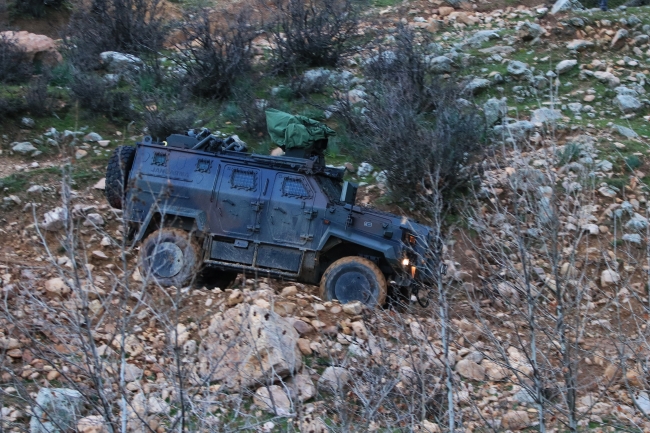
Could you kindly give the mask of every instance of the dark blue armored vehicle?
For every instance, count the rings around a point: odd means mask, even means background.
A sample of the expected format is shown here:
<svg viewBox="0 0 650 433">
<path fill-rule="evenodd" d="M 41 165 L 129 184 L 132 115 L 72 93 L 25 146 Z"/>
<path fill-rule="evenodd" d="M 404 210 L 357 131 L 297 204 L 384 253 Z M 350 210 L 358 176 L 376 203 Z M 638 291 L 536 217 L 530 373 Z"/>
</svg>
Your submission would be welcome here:
<svg viewBox="0 0 650 433">
<path fill-rule="evenodd" d="M 355 205 L 356 186 L 343 180 L 343 170 L 325 167 L 323 156 L 327 143 L 326 135 L 334 132 L 328 129 L 304 146 L 291 146 L 291 140 L 278 140 L 286 152 L 285 156 L 269 156 L 246 153 L 244 143 L 232 138 L 224 140 L 205 130 L 196 135 L 172 135 L 163 142 L 154 142 L 149 136 L 134 146 L 119 146 L 111 156 L 106 175 L 106 195 L 112 207 L 123 209 L 123 217 L 130 225 L 135 242 L 140 242 L 139 266 L 142 275 L 164 286 L 186 286 L 201 272 L 206 273 L 213 283 L 223 288 L 233 282 L 238 272 L 253 276 L 264 276 L 320 285 L 322 299 L 337 299 L 343 303 L 358 300 L 368 305 L 382 305 L 386 299 L 388 284 L 400 288 L 419 288 L 430 283 L 432 269 L 439 255 L 431 249 L 438 239 L 433 230 L 406 218 Z"/>
</svg>

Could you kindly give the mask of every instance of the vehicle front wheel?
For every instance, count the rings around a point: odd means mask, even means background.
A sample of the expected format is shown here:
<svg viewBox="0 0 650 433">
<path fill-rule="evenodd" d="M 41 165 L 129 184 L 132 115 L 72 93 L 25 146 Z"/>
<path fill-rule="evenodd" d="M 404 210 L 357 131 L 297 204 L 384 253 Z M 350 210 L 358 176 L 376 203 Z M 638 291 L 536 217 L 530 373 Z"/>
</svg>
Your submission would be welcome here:
<svg viewBox="0 0 650 433">
<path fill-rule="evenodd" d="M 359 301 L 370 307 L 381 306 L 386 301 L 387 287 L 386 279 L 376 264 L 369 260 L 361 257 L 352 256 L 343 258 L 336 261 L 329 266 L 321 278 L 320 291 L 321 298 L 328 301 L 335 300 L 345 303 Z"/>
<path fill-rule="evenodd" d="M 150 234 L 143 242 L 140 249 L 139 259 L 140 273 L 145 280 L 150 279 L 163 286 L 171 286 L 184 287 L 191 283 L 200 269 L 202 262 L 201 250 L 197 241 L 188 233 L 181 229 L 169 228 L 162 228 Z"/>
</svg>

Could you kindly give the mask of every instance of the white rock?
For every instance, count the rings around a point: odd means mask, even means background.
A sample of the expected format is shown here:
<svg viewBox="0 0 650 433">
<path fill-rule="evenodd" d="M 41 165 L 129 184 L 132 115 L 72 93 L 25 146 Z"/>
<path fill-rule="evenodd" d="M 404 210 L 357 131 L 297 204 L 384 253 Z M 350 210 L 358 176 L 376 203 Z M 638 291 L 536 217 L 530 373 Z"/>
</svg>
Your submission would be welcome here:
<svg viewBox="0 0 650 433">
<path fill-rule="evenodd" d="M 318 380 L 318 386 L 321 391 L 338 394 L 340 394 L 351 379 L 350 375 L 347 369 L 342 367 L 328 366 Z"/>
<path fill-rule="evenodd" d="M 607 269 L 609 270 L 606 270 L 602 271 L 601 276 L 601 286 L 604 287 L 609 287 L 614 285 L 620 281 L 620 276 L 616 271 Z"/>
<path fill-rule="evenodd" d="M 455 368 L 456 372 L 465 378 L 477 381 L 481 381 L 485 380 L 485 368 L 478 364 L 468 359 L 463 359 L 456 363 Z"/>
<path fill-rule="evenodd" d="M 556 65 L 556 70 L 559 75 L 560 73 L 560 75 L 569 71 L 578 65 L 578 64 L 577 60 L 573 59 L 567 59 L 569 60 L 564 60 L 560 62 Z"/>
<path fill-rule="evenodd" d="M 283 388 L 277 385 L 270 385 L 272 386 L 258 388 L 255 393 L 254 398 L 254 403 L 263 410 L 264 410 L 278 416 L 287 416 L 291 415 L 291 403 Z"/>
<path fill-rule="evenodd" d="M 365 177 L 371 174 L 374 169 L 374 167 L 370 164 L 366 162 L 362 162 L 359 166 L 357 170 L 357 175 L 360 177 Z"/>
</svg>

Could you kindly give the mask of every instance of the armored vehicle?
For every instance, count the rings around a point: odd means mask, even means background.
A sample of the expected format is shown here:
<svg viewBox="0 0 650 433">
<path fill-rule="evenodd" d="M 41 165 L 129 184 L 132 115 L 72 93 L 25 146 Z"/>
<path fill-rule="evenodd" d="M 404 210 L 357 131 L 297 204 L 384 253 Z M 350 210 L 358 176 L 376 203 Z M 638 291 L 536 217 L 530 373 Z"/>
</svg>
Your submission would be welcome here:
<svg viewBox="0 0 650 433">
<path fill-rule="evenodd" d="M 233 136 L 225 140 L 204 130 L 197 134 L 173 135 L 159 143 L 148 136 L 134 146 L 120 146 L 114 152 L 108 164 L 106 176 L 106 196 L 112 207 L 123 209 L 123 217 L 130 227 L 132 240 L 140 243 L 139 262 L 141 274 L 164 286 L 186 286 L 200 271 L 206 272 L 216 285 L 225 288 L 240 272 L 253 276 L 265 276 L 317 285 L 324 300 L 337 299 L 343 303 L 358 300 L 368 305 L 382 305 L 386 299 L 388 286 L 417 289 L 431 282 L 431 270 L 439 257 L 432 247 L 437 243 L 437 234 L 431 229 L 406 218 L 355 205 L 356 185 L 343 180 L 344 170 L 325 166 L 323 154 L 328 138 L 334 131 L 317 122 L 284 113 L 269 111 L 267 115 L 271 137 L 286 150 L 285 156 L 271 156 L 246 153 L 245 144 Z M 290 140 L 302 134 L 301 142 Z"/>
</svg>

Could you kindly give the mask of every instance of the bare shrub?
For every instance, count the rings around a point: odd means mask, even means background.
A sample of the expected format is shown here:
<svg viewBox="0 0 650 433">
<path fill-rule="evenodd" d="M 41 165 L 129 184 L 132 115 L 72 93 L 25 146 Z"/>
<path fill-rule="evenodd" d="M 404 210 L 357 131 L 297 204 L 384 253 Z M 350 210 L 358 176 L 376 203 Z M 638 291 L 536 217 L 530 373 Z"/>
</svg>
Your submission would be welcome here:
<svg viewBox="0 0 650 433">
<path fill-rule="evenodd" d="M 270 2 L 272 16 L 267 28 L 274 46 L 273 52 L 275 65 L 280 71 L 286 71 L 299 66 L 336 66 L 341 58 L 349 49 L 348 44 L 350 40 L 357 32 L 359 20 L 358 5 L 351 0 L 291 0 L 287 1 L 274 0 Z"/>
<path fill-rule="evenodd" d="M 131 105 L 130 96 L 129 92 L 125 90 L 113 89 L 98 75 L 93 73 L 78 73 L 74 75 L 70 88 L 74 98 L 82 108 L 86 109 L 92 114 L 104 114 L 111 118 L 131 119 L 134 115 Z"/>
<path fill-rule="evenodd" d="M 26 55 L 22 49 L 16 45 L 15 41 L 4 35 L 0 39 L 0 83 L 12 84 L 24 82 L 32 75 L 33 68 Z"/>
<path fill-rule="evenodd" d="M 70 58 L 75 65 L 84 69 L 92 69 L 98 66 L 99 59 L 98 55 L 105 51 L 116 51 L 136 54 L 141 53 L 155 53 L 161 48 L 166 36 L 170 30 L 170 26 L 163 16 L 161 0 L 93 0 L 90 4 L 84 7 L 80 7 L 71 18 L 66 37 L 70 49 Z"/>
<path fill-rule="evenodd" d="M 15 118 L 23 114 L 26 110 L 26 106 L 24 100 L 19 97 L 15 97 L 9 96 L 7 97 L 0 97 L 0 124 L 8 119 Z"/>
<path fill-rule="evenodd" d="M 9 6 L 13 13 L 21 15 L 29 15 L 37 18 L 41 18 L 46 14 L 48 10 L 57 9 L 64 5 L 64 0 L 14 0 Z"/>
<path fill-rule="evenodd" d="M 48 87 L 49 77 L 47 73 L 33 79 L 28 86 L 25 98 L 28 112 L 35 116 L 43 116 L 52 112 L 54 100 L 48 92 Z"/>
<path fill-rule="evenodd" d="M 144 116 L 144 120 L 150 134 L 153 138 L 163 140 L 170 135 L 176 133 L 183 133 L 193 127 L 199 115 L 199 111 L 197 107 L 189 101 L 181 97 L 177 98 L 161 95 L 148 95 L 143 98 L 145 106 Z"/>
<path fill-rule="evenodd" d="M 250 15 L 246 10 L 233 17 L 224 12 L 218 21 L 214 13 L 206 10 L 201 10 L 193 14 L 193 18 L 186 18 L 186 25 L 182 28 L 187 41 L 180 46 L 181 53 L 177 59 L 180 68 L 186 72 L 187 85 L 195 95 L 212 99 L 225 99 L 230 96 L 233 87 L 237 81 L 245 77 L 251 67 L 251 44 L 256 34 Z"/>
</svg>

